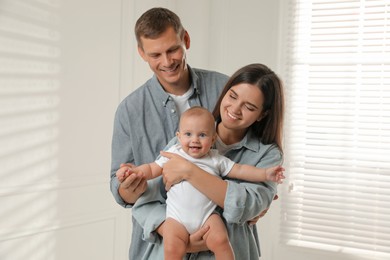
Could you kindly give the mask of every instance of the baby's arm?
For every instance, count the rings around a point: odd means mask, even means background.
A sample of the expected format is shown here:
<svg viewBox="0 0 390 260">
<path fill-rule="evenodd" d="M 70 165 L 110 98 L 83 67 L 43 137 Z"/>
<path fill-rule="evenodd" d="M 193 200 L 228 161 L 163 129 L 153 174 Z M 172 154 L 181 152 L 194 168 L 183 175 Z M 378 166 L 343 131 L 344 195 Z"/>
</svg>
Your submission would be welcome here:
<svg viewBox="0 0 390 260">
<path fill-rule="evenodd" d="M 154 163 L 144 164 L 137 167 L 130 167 L 126 166 L 126 165 L 120 168 L 116 173 L 117 179 L 118 177 L 119 182 L 123 182 L 130 174 L 138 172 L 142 172 L 143 173 L 147 180 L 155 178 L 161 175 L 162 173 L 162 169 L 157 163 L 153 162 Z"/>
<path fill-rule="evenodd" d="M 261 182 L 270 181 L 278 183 L 282 183 L 282 180 L 286 177 L 283 175 L 284 169 L 282 166 L 277 166 L 266 168 L 259 168 L 249 165 L 239 164 L 235 163 L 230 172 L 228 173 L 228 177 L 231 178 L 239 179 L 252 182 Z"/>
</svg>

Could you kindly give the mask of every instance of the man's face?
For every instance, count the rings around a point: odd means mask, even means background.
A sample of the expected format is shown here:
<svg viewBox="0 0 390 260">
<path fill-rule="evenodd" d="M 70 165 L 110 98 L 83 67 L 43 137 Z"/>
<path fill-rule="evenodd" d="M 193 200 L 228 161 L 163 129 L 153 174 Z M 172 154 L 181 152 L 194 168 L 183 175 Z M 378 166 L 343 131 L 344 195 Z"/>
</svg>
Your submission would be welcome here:
<svg viewBox="0 0 390 260">
<path fill-rule="evenodd" d="M 175 89 L 177 92 L 177 87 L 187 81 L 188 74 L 186 60 L 186 50 L 189 48 L 190 42 L 188 34 L 186 32 L 182 40 L 176 33 L 173 28 L 170 27 L 156 39 L 148 39 L 141 37 L 142 47 L 138 47 L 138 50 L 141 56 L 149 65 L 151 69 L 155 74 L 160 82 L 167 92 L 174 94 L 183 94 L 181 93 L 175 93 Z"/>
</svg>

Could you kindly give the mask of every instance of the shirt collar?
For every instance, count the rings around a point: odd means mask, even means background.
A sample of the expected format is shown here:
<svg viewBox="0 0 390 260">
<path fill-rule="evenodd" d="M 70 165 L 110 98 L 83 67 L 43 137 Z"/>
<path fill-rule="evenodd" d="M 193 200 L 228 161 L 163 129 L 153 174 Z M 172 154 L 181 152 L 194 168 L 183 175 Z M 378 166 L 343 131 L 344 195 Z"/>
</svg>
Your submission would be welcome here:
<svg viewBox="0 0 390 260">
<path fill-rule="evenodd" d="M 243 147 L 257 153 L 258 151 L 259 153 L 261 144 L 259 141 L 259 139 L 251 129 L 249 129 L 247 133 L 244 137 L 234 148 L 228 149 L 229 152 L 231 149 L 236 150 L 236 149 L 240 149 Z"/>
<path fill-rule="evenodd" d="M 254 133 L 252 129 L 249 129 L 247 133 L 241 142 L 242 146 L 246 147 L 246 148 L 251 150 L 255 152 L 259 152 L 261 143 L 259 140 L 259 137 Z"/>
</svg>

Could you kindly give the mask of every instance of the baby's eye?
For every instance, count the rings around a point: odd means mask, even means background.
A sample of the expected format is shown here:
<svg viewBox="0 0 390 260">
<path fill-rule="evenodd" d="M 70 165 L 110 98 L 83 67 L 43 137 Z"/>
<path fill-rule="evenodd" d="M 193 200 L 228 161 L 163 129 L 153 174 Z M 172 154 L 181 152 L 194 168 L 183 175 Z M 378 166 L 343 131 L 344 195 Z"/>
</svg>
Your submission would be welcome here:
<svg viewBox="0 0 390 260">
<path fill-rule="evenodd" d="M 206 137 L 207 135 L 204 133 L 202 133 L 198 136 L 202 137 Z"/>
<path fill-rule="evenodd" d="M 191 136 L 191 133 L 187 132 L 183 134 L 186 136 L 189 137 Z"/>
</svg>

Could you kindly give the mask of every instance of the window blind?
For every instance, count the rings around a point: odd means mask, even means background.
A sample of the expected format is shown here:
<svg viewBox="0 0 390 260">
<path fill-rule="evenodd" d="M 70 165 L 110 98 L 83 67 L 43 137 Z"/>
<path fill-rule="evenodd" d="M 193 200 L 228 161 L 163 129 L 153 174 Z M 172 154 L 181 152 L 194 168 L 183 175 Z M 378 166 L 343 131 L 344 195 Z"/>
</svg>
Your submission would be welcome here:
<svg viewBox="0 0 390 260">
<path fill-rule="evenodd" d="M 362 0 L 337 1 L 333 0 L 298 0 L 289 2 L 288 13 L 288 32 L 284 47 L 286 58 L 284 79 L 286 87 L 287 112 L 285 137 L 286 165 L 288 172 L 288 185 L 283 185 L 281 241 L 287 245 L 333 251 L 354 255 L 376 257 L 380 259 L 390 259 L 390 1 Z"/>
</svg>

